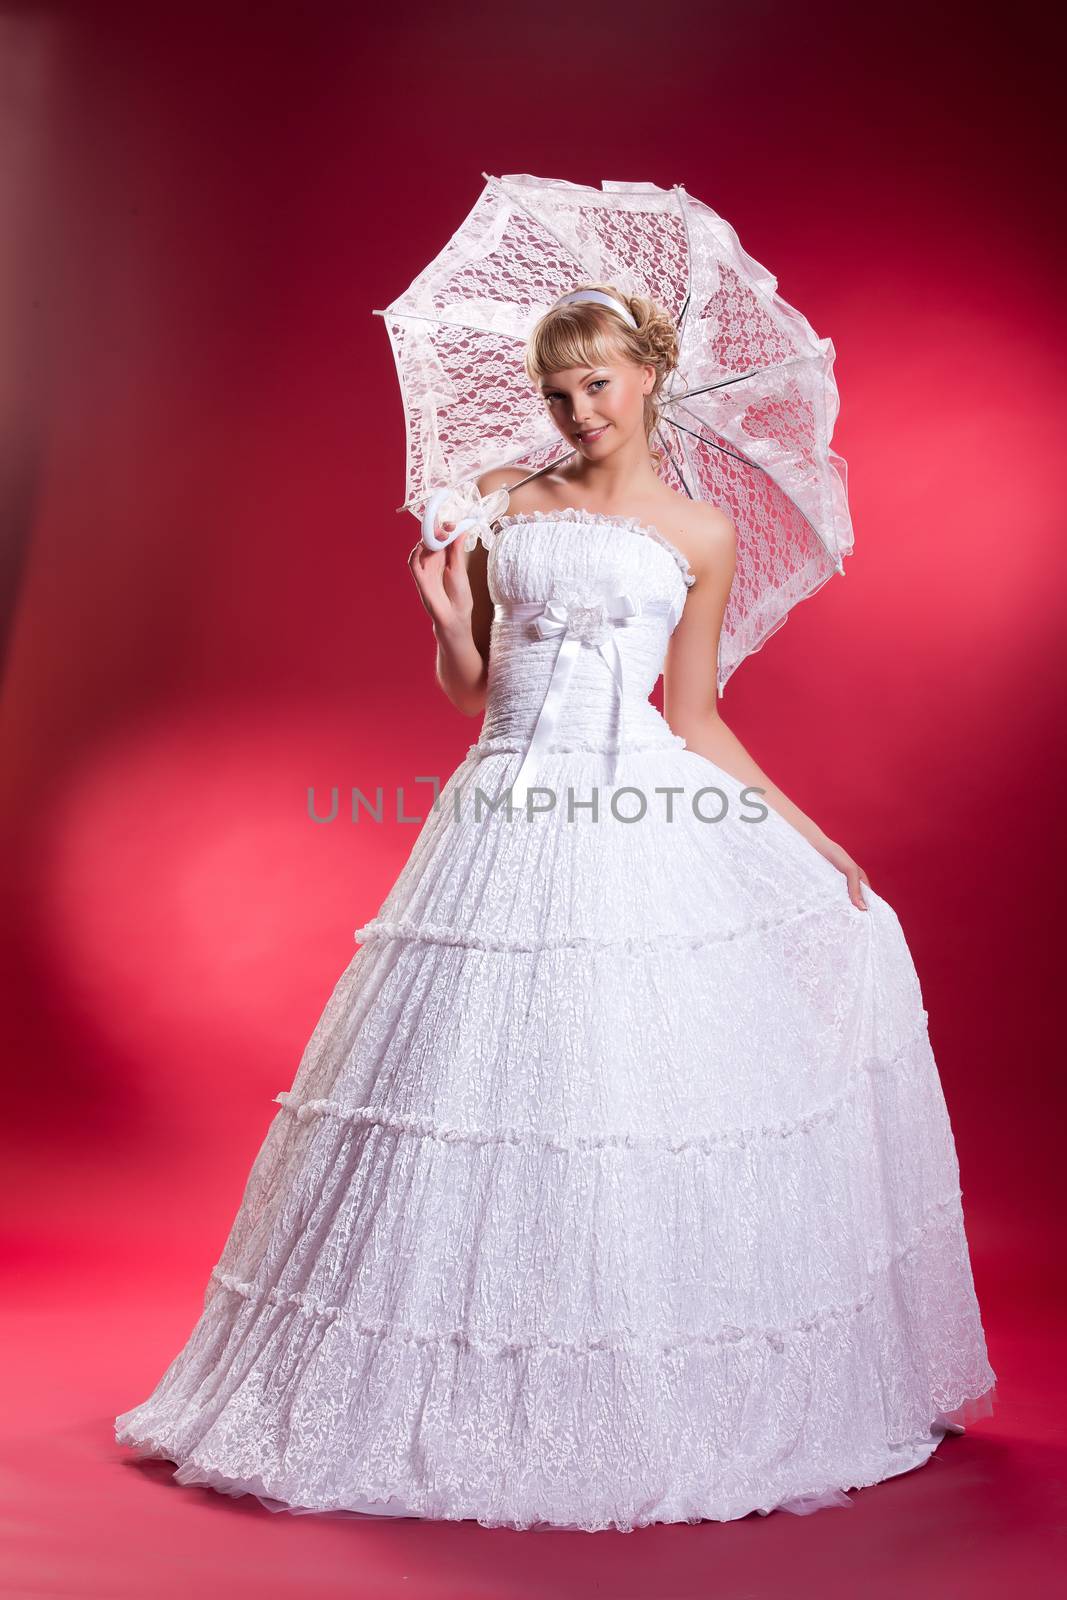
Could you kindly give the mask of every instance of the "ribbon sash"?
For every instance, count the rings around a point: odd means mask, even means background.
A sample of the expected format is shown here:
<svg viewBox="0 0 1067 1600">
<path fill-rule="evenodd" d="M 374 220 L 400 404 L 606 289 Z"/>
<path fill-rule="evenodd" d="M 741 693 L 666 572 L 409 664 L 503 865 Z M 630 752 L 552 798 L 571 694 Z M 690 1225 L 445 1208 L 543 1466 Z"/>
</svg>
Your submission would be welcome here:
<svg viewBox="0 0 1067 1600">
<path fill-rule="evenodd" d="M 535 782 L 538 768 L 555 735 L 566 694 L 581 648 L 595 648 L 610 670 L 617 689 L 616 739 L 611 755 L 611 780 L 614 784 L 624 727 L 624 668 L 615 630 L 645 613 L 673 610 L 671 605 L 638 600 L 627 592 L 601 600 L 504 603 L 497 608 L 515 620 L 532 619 L 540 638 L 559 636 L 560 644 L 529 745 L 511 788 L 511 804 L 525 805 L 528 792 Z"/>
</svg>

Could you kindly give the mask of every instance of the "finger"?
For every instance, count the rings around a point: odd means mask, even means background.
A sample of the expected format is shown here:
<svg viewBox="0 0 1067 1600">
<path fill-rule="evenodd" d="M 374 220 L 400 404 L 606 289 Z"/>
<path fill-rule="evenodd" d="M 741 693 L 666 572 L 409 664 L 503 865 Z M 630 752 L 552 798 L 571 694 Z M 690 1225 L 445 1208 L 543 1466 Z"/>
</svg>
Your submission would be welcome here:
<svg viewBox="0 0 1067 1600">
<path fill-rule="evenodd" d="M 443 564 L 441 558 L 445 552 L 433 550 L 420 541 L 414 548 L 409 557 L 409 566 L 421 573 L 432 573 L 440 568 Z"/>
<path fill-rule="evenodd" d="M 850 897 L 858 909 L 866 910 L 868 909 L 862 895 L 860 884 L 860 869 L 853 869 L 848 873 Z"/>
<path fill-rule="evenodd" d="M 466 561 L 462 553 L 450 555 L 445 565 L 441 579 L 449 590 L 459 596 L 470 594 L 470 580 Z"/>
</svg>

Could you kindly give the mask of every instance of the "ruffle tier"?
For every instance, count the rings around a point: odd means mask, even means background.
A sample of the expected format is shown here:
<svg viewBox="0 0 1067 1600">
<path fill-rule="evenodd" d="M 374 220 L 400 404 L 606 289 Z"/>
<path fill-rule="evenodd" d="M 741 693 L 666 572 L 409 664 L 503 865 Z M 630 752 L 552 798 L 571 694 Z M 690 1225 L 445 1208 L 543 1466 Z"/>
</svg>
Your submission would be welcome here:
<svg viewBox="0 0 1067 1600">
<path fill-rule="evenodd" d="M 310 1306 L 249 1297 L 246 1285 L 217 1284 L 213 1305 L 193 1336 L 181 1376 L 119 1420 L 119 1441 L 178 1463 L 177 1482 L 251 1493 L 285 1508 L 475 1520 L 486 1526 L 629 1530 L 655 1522 L 723 1521 L 778 1508 L 800 1512 L 849 1503 L 846 1493 L 922 1465 L 951 1426 L 990 1412 L 994 1378 L 967 1328 L 941 1320 L 946 1294 L 966 1288 L 959 1268 L 964 1245 L 957 1215 L 948 1206 L 873 1275 L 867 1294 L 790 1329 L 730 1330 L 730 1336 L 659 1348 L 616 1342 L 595 1349 L 515 1342 L 495 1349 L 460 1337 L 367 1329 Z M 936 1356 L 960 1336 L 953 1356 Z"/>
<path fill-rule="evenodd" d="M 177 1481 L 257 1496 L 273 1509 L 476 1520 L 486 1526 L 596 1530 L 850 1504 L 846 1493 L 923 1464 L 946 1431 L 991 1411 L 994 1384 L 972 1280 L 954 1143 L 912 960 L 893 908 L 866 888 L 867 912 L 851 906 L 842 877 L 780 817 L 752 826 L 614 824 L 615 832 L 525 820 L 453 821 L 447 799 L 480 771 L 504 782 L 517 755 L 474 751 L 456 773 L 326 1006 L 265 1138 L 195 1329 L 150 1398 L 116 1419 L 119 1442 L 178 1463 Z M 653 760 L 659 784 L 696 777 L 740 787 L 701 758 L 675 749 L 626 754 L 631 775 Z M 553 756 L 556 774 L 578 784 L 596 775 L 597 753 Z"/>
</svg>

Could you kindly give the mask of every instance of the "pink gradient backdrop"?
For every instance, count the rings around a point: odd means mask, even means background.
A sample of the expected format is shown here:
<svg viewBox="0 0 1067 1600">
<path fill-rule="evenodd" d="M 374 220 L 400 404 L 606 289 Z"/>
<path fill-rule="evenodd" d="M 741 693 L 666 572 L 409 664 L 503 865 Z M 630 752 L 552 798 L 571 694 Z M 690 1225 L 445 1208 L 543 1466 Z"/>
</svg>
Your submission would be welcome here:
<svg viewBox="0 0 1067 1600">
<path fill-rule="evenodd" d="M 998 1417 L 945 1448 L 925 1472 L 859 1497 L 869 1517 L 928 1515 L 950 1466 L 982 1553 L 968 1596 L 993 1592 L 1020 1549 L 1044 1570 L 1043 1512 L 1064 1503 L 1049 1341 L 1059 1309 L 1045 1271 L 1060 1251 L 1063 1060 L 1056 939 L 1063 877 L 1059 821 L 1064 589 L 1062 241 L 1053 227 L 1052 60 L 1036 14 L 815 5 L 617 5 L 603 14 L 418 4 L 361 18 L 353 8 L 2 6 L 2 319 L 5 953 L 7 1239 L 14 1346 L 4 1469 L 22 1484 L 7 1558 L 19 1594 L 142 1595 L 144 1561 L 185 1552 L 158 1593 L 308 1594 L 365 1561 L 381 1593 L 466 1593 L 475 1574 L 508 1572 L 507 1594 L 583 1592 L 595 1572 L 610 1594 L 686 1593 L 708 1568 L 760 1595 L 803 1536 L 813 1593 L 841 1594 L 861 1516 L 783 1519 L 598 1540 L 479 1538 L 478 1530 L 254 1518 L 129 1466 L 109 1443 L 110 1415 L 144 1397 L 189 1331 L 261 1138 L 330 989 L 412 846 L 415 826 L 310 822 L 306 791 L 406 786 L 408 813 L 426 810 L 416 774 L 449 774 L 478 732 L 435 688 L 432 635 L 405 565 L 418 528 L 393 510 L 403 496 L 403 417 L 384 325 L 370 310 L 387 305 L 462 222 L 488 172 L 678 182 L 719 211 L 836 350 L 843 409 L 834 443 L 849 462 L 856 554 L 727 685 L 722 714 L 777 782 L 855 855 L 899 915 L 915 956 L 958 1146 L 978 1290 L 1000 1388 Z M 919 1592 L 936 1569 L 901 1549 L 884 1593 Z"/>
</svg>

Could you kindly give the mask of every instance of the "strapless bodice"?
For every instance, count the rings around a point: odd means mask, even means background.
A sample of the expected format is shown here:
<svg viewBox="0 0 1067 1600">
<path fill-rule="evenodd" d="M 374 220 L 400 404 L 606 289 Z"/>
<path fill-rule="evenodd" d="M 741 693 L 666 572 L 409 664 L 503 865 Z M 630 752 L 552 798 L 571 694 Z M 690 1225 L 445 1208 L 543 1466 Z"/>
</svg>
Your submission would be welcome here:
<svg viewBox="0 0 1067 1600">
<path fill-rule="evenodd" d="M 693 576 L 683 555 L 660 533 L 631 519 L 565 509 L 561 512 L 520 512 L 502 517 L 490 540 L 488 583 L 494 608 L 485 714 L 477 750 L 528 748 L 544 710 L 556 709 L 545 750 L 613 750 L 680 742 L 648 698 L 661 673 L 668 640 L 679 620 Z"/>
<path fill-rule="evenodd" d="M 648 698 L 662 670 L 669 636 L 679 621 L 693 576 L 683 555 L 658 532 L 631 519 L 571 510 L 553 513 L 516 513 L 501 518 L 489 545 L 487 584 L 494 604 L 485 717 L 476 749 L 490 751 L 527 748 L 538 730 L 545 750 L 603 750 L 681 743 Z"/>
</svg>

